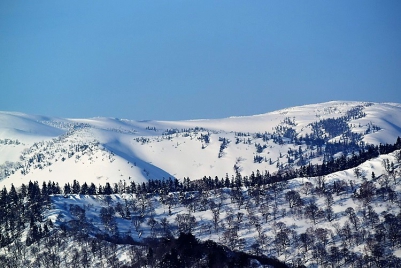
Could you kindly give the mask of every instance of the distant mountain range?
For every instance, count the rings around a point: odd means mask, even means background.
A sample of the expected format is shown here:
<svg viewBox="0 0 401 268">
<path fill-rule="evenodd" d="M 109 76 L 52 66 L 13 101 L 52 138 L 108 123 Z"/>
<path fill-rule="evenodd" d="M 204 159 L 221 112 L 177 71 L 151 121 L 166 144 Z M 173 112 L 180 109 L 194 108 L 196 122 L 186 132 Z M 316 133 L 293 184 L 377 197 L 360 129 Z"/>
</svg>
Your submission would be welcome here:
<svg viewBox="0 0 401 268">
<path fill-rule="evenodd" d="M 401 134 L 401 104 L 393 103 L 374 103 L 343 101 L 334 101 L 324 103 L 294 107 L 259 115 L 218 119 L 189 120 L 185 121 L 137 121 L 114 118 L 71 119 L 32 115 L 14 112 L 0 112 L 0 185 L 20 184 L 32 181 L 40 181 L 57 180 L 61 184 L 75 180 L 103 184 L 107 182 L 129 181 L 144 182 L 151 179 L 176 178 L 181 181 L 185 178 L 200 179 L 205 176 L 218 177 L 231 176 L 237 173 L 247 175 L 257 170 L 273 173 L 281 169 L 296 167 L 309 163 L 321 163 L 329 158 L 349 153 L 367 144 L 394 143 Z M 341 144 L 347 144 L 347 151 L 342 150 Z"/>
</svg>

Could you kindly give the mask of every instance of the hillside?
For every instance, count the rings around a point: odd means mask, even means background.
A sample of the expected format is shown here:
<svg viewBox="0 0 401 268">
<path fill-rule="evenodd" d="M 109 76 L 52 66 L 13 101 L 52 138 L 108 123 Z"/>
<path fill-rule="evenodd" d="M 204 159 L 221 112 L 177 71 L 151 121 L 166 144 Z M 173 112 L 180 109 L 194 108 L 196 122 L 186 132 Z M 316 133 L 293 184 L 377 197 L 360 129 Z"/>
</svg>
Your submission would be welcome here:
<svg viewBox="0 0 401 268">
<path fill-rule="evenodd" d="M 0 195 L 0 264 L 4 267 L 103 267 L 266 267 L 306 267 L 401 267 L 401 261 L 401 185 L 401 149 L 392 153 L 373 158 L 354 168 L 336 172 L 329 175 L 278 181 L 271 176 L 256 173 L 254 177 L 236 178 L 225 187 L 209 186 L 199 181 L 179 183 L 158 188 L 154 181 L 133 188 L 120 185 L 94 187 L 94 194 L 88 194 L 89 189 L 75 181 L 70 189 L 63 190 L 51 183 L 40 186 L 37 182 L 17 188 L 3 189 Z M 170 187 L 176 188 L 169 192 Z"/>
<path fill-rule="evenodd" d="M 56 180 L 61 184 L 75 180 L 103 184 L 107 182 L 129 181 L 144 182 L 150 179 L 176 178 L 181 181 L 185 178 L 199 179 L 204 176 L 223 177 L 228 173 L 230 177 L 237 172 L 247 175 L 256 170 L 273 172 L 288 167 L 309 163 L 319 163 L 337 153 L 344 153 L 341 144 L 345 144 L 348 149 L 347 154 L 357 150 L 364 144 L 394 143 L 401 132 L 401 104 L 385 103 L 337 102 L 325 103 L 295 107 L 260 115 L 208 120 L 196 120 L 171 122 L 163 121 L 136 121 L 112 118 L 73 119 L 55 118 L 7 112 L 0 112 L 0 185 L 27 183 L 31 180 L 43 181 Z"/>
<path fill-rule="evenodd" d="M 105 118 L 83 119 L 63 119 L 4 112 L 0 114 L 1 185 L 0 200 L 0 267 L 401 267 L 401 105 L 353 102 L 330 102 L 291 108 L 261 115 L 211 120 L 198 120 L 174 122 L 139 121 Z"/>
</svg>

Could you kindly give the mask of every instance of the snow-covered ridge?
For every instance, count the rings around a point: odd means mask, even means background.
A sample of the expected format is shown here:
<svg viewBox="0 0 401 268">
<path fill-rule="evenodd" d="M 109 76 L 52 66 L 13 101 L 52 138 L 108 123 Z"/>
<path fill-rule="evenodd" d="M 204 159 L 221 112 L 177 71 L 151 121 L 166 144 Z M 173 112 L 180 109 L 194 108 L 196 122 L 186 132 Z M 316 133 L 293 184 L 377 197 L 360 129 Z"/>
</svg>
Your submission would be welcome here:
<svg viewBox="0 0 401 268">
<path fill-rule="evenodd" d="M 247 175 L 257 170 L 274 172 L 281 168 L 299 165 L 306 162 L 317 163 L 323 161 L 326 156 L 322 152 L 325 147 L 319 148 L 314 144 L 308 144 L 304 137 L 319 137 L 329 142 L 351 142 L 375 144 L 384 143 L 394 143 L 397 137 L 401 135 L 401 104 L 393 103 L 375 103 L 348 101 L 332 101 L 324 103 L 293 107 L 260 115 L 211 119 L 176 121 L 137 121 L 125 119 L 99 117 L 86 119 L 71 119 L 32 115 L 15 112 L 0 112 L 0 142 L 0 163 L 0 185 L 18 184 L 36 180 L 41 181 L 56 180 L 61 183 L 75 179 L 98 184 L 123 180 L 141 182 L 150 179 L 161 179 L 169 177 L 199 179 L 204 176 L 221 177 L 239 172 Z"/>
</svg>

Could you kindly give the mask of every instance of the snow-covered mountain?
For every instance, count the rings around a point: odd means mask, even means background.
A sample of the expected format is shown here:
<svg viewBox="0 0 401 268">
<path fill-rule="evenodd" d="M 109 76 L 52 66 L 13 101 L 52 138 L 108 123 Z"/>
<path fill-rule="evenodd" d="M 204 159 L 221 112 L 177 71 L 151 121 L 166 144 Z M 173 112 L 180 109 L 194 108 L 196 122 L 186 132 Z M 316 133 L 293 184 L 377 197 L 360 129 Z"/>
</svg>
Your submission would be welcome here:
<svg viewBox="0 0 401 268">
<path fill-rule="evenodd" d="M 324 103 L 294 107 L 259 115 L 219 119 L 178 121 L 137 121 L 113 118 L 67 119 L 10 112 L 0 112 L 0 185 L 20 184 L 32 181 L 57 181 L 61 184 L 75 180 L 103 184 L 107 182 L 129 181 L 142 182 L 151 179 L 176 178 L 180 181 L 184 178 L 199 179 L 204 176 L 219 177 L 230 176 L 238 172 L 247 175 L 256 170 L 273 172 L 291 166 L 298 166 L 309 162 L 316 163 L 321 162 L 328 157 L 325 151 L 328 143 L 345 143 L 360 146 L 364 144 L 394 143 L 397 137 L 401 135 L 401 104 L 334 101 Z"/>
<path fill-rule="evenodd" d="M 401 103 L 328 102 L 291 108 L 260 115 L 209 120 L 196 120 L 172 122 L 123 120 L 109 118 L 75 119 L 54 118 L 6 112 L 0 113 L 0 267 L 233 267 L 263 267 L 269 263 L 274 267 L 401 267 L 401 138 Z M 169 177 L 181 180 L 149 181 Z M 189 182 L 187 178 L 203 180 Z"/>
</svg>

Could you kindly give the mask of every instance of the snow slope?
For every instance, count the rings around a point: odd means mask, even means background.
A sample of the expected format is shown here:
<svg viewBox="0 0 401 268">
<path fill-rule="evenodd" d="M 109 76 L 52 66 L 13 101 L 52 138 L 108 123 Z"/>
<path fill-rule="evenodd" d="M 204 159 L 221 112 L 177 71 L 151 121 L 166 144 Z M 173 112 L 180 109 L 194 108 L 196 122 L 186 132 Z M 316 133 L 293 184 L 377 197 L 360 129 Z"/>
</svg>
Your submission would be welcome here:
<svg viewBox="0 0 401 268">
<path fill-rule="evenodd" d="M 75 179 L 82 182 L 101 184 L 123 180 L 140 182 L 152 179 L 161 179 L 170 177 L 198 179 L 204 176 L 219 177 L 230 176 L 237 171 L 247 175 L 256 170 L 273 172 L 286 165 L 289 150 L 316 153 L 316 148 L 308 146 L 304 143 L 296 144 L 286 137 L 280 144 L 271 137 L 283 134 L 289 128 L 293 129 L 297 138 L 313 132 L 311 124 L 320 120 L 345 116 L 355 109 L 364 113 L 346 122 L 352 132 L 361 134 L 361 141 L 372 144 L 387 143 L 394 143 L 397 137 L 401 135 L 401 104 L 391 103 L 371 103 L 340 101 L 294 107 L 259 115 L 206 120 L 168 121 L 137 121 L 113 118 L 69 119 L 30 115 L 11 112 L 0 112 L 0 185 L 27 183 L 31 180 L 43 181 L 56 180 L 62 185 Z M 312 157 L 307 161 L 316 162 L 322 161 L 321 157 Z M 260 163 L 254 161 L 256 155 L 264 159 Z M 258 152 L 256 148 L 258 144 L 266 147 Z M 264 141 L 261 134 L 267 134 L 270 138 Z M 331 140 L 342 140 L 341 134 Z M 223 140 L 228 142 L 224 147 Z"/>
</svg>

